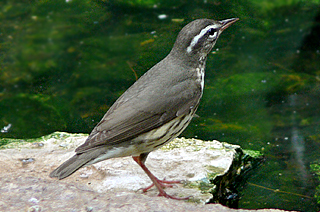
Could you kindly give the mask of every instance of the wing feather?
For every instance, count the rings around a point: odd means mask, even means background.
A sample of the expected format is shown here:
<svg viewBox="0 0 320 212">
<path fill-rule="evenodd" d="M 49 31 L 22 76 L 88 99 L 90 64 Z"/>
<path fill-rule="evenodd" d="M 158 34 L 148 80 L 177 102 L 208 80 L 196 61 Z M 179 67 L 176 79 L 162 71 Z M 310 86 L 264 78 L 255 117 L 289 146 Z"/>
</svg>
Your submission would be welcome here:
<svg viewBox="0 0 320 212">
<path fill-rule="evenodd" d="M 79 153 L 84 152 L 102 145 L 119 145 L 136 137 L 141 134 L 156 128 L 166 123 L 179 116 L 189 112 L 194 107 L 198 104 L 202 93 L 199 85 L 195 84 L 193 79 L 188 76 L 183 76 L 176 81 L 176 83 L 172 84 L 172 79 L 163 80 L 162 72 L 154 72 L 152 69 L 144 75 L 134 84 L 115 102 L 90 134 L 85 143 L 77 148 L 75 152 Z M 162 79 L 162 83 L 155 83 L 158 79 Z M 171 89 L 168 90 L 170 84 Z"/>
</svg>

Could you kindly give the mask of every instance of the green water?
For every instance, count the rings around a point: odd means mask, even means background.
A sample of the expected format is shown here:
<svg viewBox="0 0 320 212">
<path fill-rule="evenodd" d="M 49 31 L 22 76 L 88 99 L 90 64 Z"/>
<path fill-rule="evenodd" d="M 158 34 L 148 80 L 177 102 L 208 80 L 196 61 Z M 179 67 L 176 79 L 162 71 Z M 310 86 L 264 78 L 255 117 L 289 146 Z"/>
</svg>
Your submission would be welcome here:
<svg viewBox="0 0 320 212">
<path fill-rule="evenodd" d="M 234 17 L 241 19 L 225 31 L 219 39 L 213 53 L 208 57 L 206 73 L 205 92 L 197 113 L 199 117 L 194 119 L 183 135 L 187 137 L 196 137 L 207 140 L 214 139 L 240 145 L 244 148 L 262 151 L 266 157 L 266 162 L 252 174 L 243 190 L 239 204 L 239 208 L 279 208 L 289 210 L 316 211 L 320 209 L 315 197 L 316 187 L 319 183 L 309 166 L 319 159 L 320 134 L 320 111 L 319 107 L 320 81 L 320 1 L 284 0 L 262 1 L 252 0 L 230 1 L 204 0 L 200 1 L 166 0 L 127 1 L 123 0 L 97 1 L 88 0 L 54 1 L 14 1 L 0 1 L 0 136 L 6 138 L 28 138 L 37 137 L 58 131 L 89 133 L 115 100 L 143 73 L 168 54 L 180 29 L 189 22 L 198 18 L 224 19 Z"/>
</svg>

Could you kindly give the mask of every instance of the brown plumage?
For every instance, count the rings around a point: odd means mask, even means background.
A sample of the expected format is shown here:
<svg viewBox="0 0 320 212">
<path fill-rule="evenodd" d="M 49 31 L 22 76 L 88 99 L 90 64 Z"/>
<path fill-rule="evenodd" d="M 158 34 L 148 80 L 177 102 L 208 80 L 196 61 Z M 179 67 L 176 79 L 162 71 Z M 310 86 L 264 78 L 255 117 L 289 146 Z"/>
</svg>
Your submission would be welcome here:
<svg viewBox="0 0 320 212">
<path fill-rule="evenodd" d="M 133 156 L 133 158 L 143 169 L 148 175 L 160 192 L 159 195 L 170 198 L 179 199 L 166 194 L 163 189 L 166 183 L 173 183 L 170 181 L 162 181 L 153 176 L 144 164 L 148 154 L 152 151 L 164 145 L 180 134 L 187 126 L 190 122 L 198 106 L 203 92 L 205 63 L 207 56 L 216 42 L 221 32 L 233 23 L 239 19 L 230 19 L 222 21 L 216 21 L 208 19 L 198 19 L 188 24 L 181 30 L 171 51 L 164 59 L 154 66 L 130 87 L 111 107 L 90 134 L 85 143 L 78 147 L 74 156 L 65 162 L 51 173 L 49 177 L 56 177 L 62 179 L 67 177 L 82 167 L 96 163 L 103 160 L 116 157 Z"/>
</svg>

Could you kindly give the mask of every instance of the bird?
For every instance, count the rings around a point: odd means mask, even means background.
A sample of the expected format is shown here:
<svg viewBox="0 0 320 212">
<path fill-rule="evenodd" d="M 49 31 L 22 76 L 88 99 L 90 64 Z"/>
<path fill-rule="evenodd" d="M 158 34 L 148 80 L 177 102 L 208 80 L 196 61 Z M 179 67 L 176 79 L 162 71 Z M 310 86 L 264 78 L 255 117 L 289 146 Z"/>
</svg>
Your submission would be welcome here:
<svg viewBox="0 0 320 212">
<path fill-rule="evenodd" d="M 145 162 L 149 153 L 163 146 L 181 134 L 188 125 L 195 114 L 204 90 L 204 83 L 205 69 L 207 57 L 216 43 L 218 38 L 223 31 L 238 20 L 238 18 L 232 18 L 218 21 L 210 19 L 197 19 L 189 23 L 181 29 L 171 50 L 168 55 L 144 74 L 119 97 L 109 109 L 98 124 L 94 128 L 84 143 L 75 149 L 75 155 L 51 172 L 49 176 L 53 178 L 64 179 L 83 167 L 94 164 L 107 159 L 121 157 L 132 156 L 133 160 L 141 167 L 151 180 L 153 184 L 143 190 L 145 192 L 154 185 L 159 191 L 158 196 L 179 200 L 188 198 L 175 197 L 166 193 L 163 188 L 172 186 L 173 183 L 178 183 L 181 181 L 173 181 L 161 180 L 152 174 L 150 170 L 146 167 Z"/>
</svg>

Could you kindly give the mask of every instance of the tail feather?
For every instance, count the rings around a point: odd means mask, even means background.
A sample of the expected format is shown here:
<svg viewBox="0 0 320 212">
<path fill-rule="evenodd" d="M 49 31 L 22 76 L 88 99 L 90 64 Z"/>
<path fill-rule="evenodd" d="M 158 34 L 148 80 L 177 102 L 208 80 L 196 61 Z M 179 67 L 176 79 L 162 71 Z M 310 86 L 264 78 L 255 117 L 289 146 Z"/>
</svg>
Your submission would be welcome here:
<svg viewBox="0 0 320 212">
<path fill-rule="evenodd" d="M 79 169 L 87 165 L 90 165 L 98 162 L 102 160 L 108 159 L 115 156 L 115 155 L 109 153 L 111 153 L 108 148 L 98 148 L 89 151 L 77 154 L 72 157 L 57 168 L 53 171 L 51 172 L 49 176 L 53 178 L 63 179 L 69 176 L 75 172 Z"/>
<path fill-rule="evenodd" d="M 61 165 L 53 171 L 51 172 L 49 176 L 53 178 L 63 179 L 69 176 L 88 163 L 91 159 L 84 158 L 82 154 L 79 155 L 77 154 L 73 156 L 73 157 L 66 161 Z"/>
</svg>

